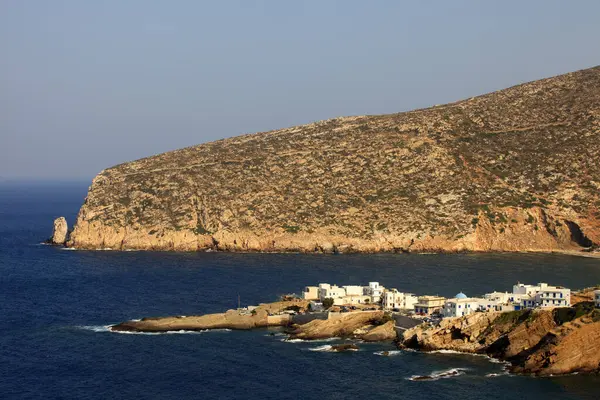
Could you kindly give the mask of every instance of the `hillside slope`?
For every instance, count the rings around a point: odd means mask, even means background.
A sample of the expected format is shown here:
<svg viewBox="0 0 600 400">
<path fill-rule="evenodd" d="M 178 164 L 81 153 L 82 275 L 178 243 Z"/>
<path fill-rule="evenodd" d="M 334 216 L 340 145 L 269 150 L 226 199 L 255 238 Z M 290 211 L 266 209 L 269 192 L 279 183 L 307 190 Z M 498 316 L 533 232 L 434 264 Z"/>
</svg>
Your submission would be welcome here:
<svg viewBox="0 0 600 400">
<path fill-rule="evenodd" d="M 249 251 L 530 251 L 575 250 L 600 243 L 600 66 L 526 84 L 451 104 L 397 114 L 339 118 L 280 130 L 241 136 L 169 152 L 105 169 L 95 178 L 79 214 L 69 245 L 79 248 L 194 250 L 210 249 Z"/>
</svg>

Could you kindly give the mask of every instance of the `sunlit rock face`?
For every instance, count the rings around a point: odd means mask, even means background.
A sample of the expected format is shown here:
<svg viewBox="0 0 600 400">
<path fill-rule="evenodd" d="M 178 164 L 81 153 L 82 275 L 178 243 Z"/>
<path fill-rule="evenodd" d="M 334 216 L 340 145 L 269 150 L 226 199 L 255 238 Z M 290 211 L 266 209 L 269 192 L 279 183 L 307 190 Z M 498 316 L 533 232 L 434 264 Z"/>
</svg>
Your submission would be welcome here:
<svg viewBox="0 0 600 400">
<path fill-rule="evenodd" d="M 49 240 L 50 243 L 58 245 L 64 245 L 68 238 L 68 225 L 66 219 L 63 217 L 59 217 L 54 220 L 53 227 L 53 232 L 51 237 Z"/>
<path fill-rule="evenodd" d="M 340 252 L 419 251 L 536 251 L 575 250 L 600 244 L 600 67 L 596 67 L 518 86 L 447 105 L 389 115 L 345 117 L 275 131 L 246 135 L 186 148 L 111 167 L 101 172 L 93 181 L 68 245 L 80 248 L 189 250 Z"/>
</svg>

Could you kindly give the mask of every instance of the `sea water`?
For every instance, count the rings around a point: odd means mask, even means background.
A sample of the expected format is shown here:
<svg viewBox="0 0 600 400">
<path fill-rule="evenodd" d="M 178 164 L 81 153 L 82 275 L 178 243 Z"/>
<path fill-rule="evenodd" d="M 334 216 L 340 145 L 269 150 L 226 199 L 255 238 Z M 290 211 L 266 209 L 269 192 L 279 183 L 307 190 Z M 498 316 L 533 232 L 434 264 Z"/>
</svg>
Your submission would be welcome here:
<svg viewBox="0 0 600 400">
<path fill-rule="evenodd" d="M 407 398 L 430 399 L 511 399 L 522 398 L 600 399 L 600 378 L 581 375 L 546 378 L 507 375 L 504 364 L 484 357 L 442 352 L 429 354 L 412 351 L 398 351 L 392 344 L 358 343 L 359 351 L 341 353 L 330 351 L 332 345 L 349 342 L 340 338 L 324 342 L 287 341 L 279 329 L 247 331 L 226 330 L 161 334 L 126 334 L 109 332 L 107 325 L 146 316 L 191 315 L 218 312 L 237 307 L 238 294 L 243 305 L 275 300 L 283 293 L 300 293 L 304 286 L 325 282 L 344 284 L 365 284 L 371 280 L 402 291 L 452 296 L 460 291 L 476 296 L 493 290 L 510 290 L 514 282 L 547 282 L 577 288 L 600 283 L 600 260 L 580 257 L 536 254 L 430 254 L 328 255 L 68 251 L 39 243 L 50 235 L 53 218 L 64 215 L 72 225 L 89 183 L 36 183 L 0 184 L 0 398 L 91 399 L 147 398 L 166 399 L 288 399 Z"/>
</svg>

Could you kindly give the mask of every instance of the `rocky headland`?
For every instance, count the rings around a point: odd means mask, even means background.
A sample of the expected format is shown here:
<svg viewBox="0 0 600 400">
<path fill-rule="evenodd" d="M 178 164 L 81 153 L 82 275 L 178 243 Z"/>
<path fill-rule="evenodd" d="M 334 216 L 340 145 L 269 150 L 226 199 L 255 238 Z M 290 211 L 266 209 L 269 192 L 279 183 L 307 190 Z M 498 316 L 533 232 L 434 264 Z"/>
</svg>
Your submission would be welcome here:
<svg viewBox="0 0 600 400">
<path fill-rule="evenodd" d="M 516 86 L 454 103 L 390 115 L 344 117 L 281 130 L 245 135 L 173 151 L 111 167 L 98 174 L 92 183 L 67 245 L 83 249 L 135 249 L 189 251 L 207 250 L 246 251 L 354 252 L 555 251 L 577 252 L 596 248 L 600 240 L 600 66 Z"/>
<path fill-rule="evenodd" d="M 123 322 L 109 327 L 112 332 L 140 332 L 201 331 L 213 329 L 226 329 L 247 330 L 256 328 L 281 327 L 288 336 L 288 340 L 320 340 L 334 338 L 354 339 L 369 342 L 396 342 L 401 349 L 416 349 L 424 351 L 451 351 L 484 355 L 510 363 L 509 372 L 541 376 L 558 375 L 574 373 L 599 373 L 600 367 L 600 311 L 589 298 L 592 290 L 583 290 L 576 295 L 577 301 L 572 307 L 527 309 L 509 312 L 477 312 L 463 317 L 442 319 L 438 324 L 425 322 L 407 329 L 397 327 L 392 316 L 387 312 L 378 310 L 322 313 L 318 316 L 307 314 L 309 301 L 292 299 L 214 314 L 195 316 L 183 316 L 148 318 Z M 342 351 L 357 350 L 358 346 L 353 343 L 327 346 L 328 351 Z"/>
<path fill-rule="evenodd" d="M 289 300 L 262 304 L 254 308 L 241 310 L 228 310 L 227 312 L 197 316 L 181 316 L 144 318 L 140 320 L 127 321 L 111 326 L 109 330 L 117 332 L 150 332 L 187 331 L 201 331 L 211 329 L 227 329 L 244 330 L 277 326 L 284 327 L 290 339 L 314 340 L 334 338 L 346 338 L 359 339 L 370 342 L 381 341 L 393 341 L 397 338 L 393 322 L 389 316 L 382 311 L 362 311 L 343 313 L 331 313 L 324 319 L 315 319 L 301 323 L 296 323 L 292 315 L 284 311 L 305 312 L 309 302 L 301 300 Z"/>
<path fill-rule="evenodd" d="M 400 339 L 400 346 L 428 351 L 445 350 L 487 355 L 510 363 L 509 371 L 516 373 L 542 376 L 578 373 L 600 373 L 600 310 L 594 308 L 594 304 L 590 302 L 582 302 L 569 308 L 525 310 L 503 313 L 498 312 L 476 313 L 464 317 L 443 319 L 439 326 L 423 324 L 405 331 Z"/>
<path fill-rule="evenodd" d="M 109 328 L 113 331 L 148 332 L 161 332 L 187 330 L 191 331 L 213 329 L 229 329 L 244 330 L 272 326 L 285 326 L 290 324 L 289 314 L 282 314 L 283 311 L 291 309 L 295 311 L 306 311 L 309 301 L 299 300 L 290 300 L 271 303 L 264 303 L 251 310 L 228 310 L 228 312 L 194 316 L 152 317 L 129 321 L 114 325 Z"/>
</svg>

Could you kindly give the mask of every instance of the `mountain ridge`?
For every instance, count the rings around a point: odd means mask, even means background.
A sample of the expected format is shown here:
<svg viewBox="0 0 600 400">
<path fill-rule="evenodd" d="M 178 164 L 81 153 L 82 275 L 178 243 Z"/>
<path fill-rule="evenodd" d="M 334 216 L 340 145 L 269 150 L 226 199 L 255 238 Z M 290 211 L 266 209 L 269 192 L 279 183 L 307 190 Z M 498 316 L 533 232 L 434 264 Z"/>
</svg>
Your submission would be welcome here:
<svg viewBox="0 0 600 400">
<path fill-rule="evenodd" d="M 290 251 L 569 251 L 597 245 L 600 241 L 599 163 L 600 101 L 600 67 L 593 67 L 446 104 L 400 113 L 365 116 L 340 117 L 289 128 L 238 136 L 175 150 L 107 168 L 95 177 L 68 244 L 76 248 L 97 248 L 181 250 Z"/>
</svg>

